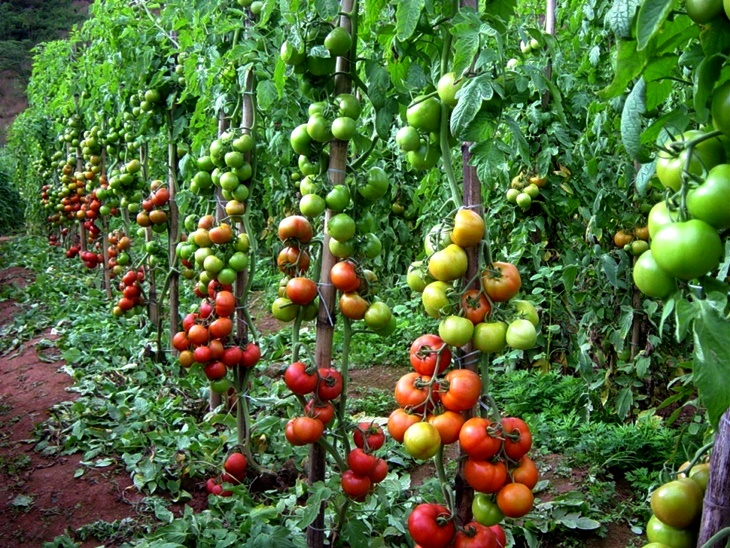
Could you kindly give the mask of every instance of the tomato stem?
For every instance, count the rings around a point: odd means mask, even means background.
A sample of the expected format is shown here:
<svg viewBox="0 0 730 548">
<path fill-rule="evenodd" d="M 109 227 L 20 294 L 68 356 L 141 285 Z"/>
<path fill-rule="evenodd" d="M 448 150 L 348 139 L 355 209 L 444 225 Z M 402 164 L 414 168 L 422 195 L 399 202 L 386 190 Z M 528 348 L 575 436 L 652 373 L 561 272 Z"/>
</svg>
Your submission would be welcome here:
<svg viewBox="0 0 730 548">
<path fill-rule="evenodd" d="M 730 527 L 726 527 L 721 530 L 710 538 L 701 548 L 709 548 L 717 544 L 721 540 L 725 538 L 730 537 Z"/>
<path fill-rule="evenodd" d="M 435 466 L 445 504 L 449 509 L 452 516 L 455 515 L 454 502 L 451 491 L 449 482 L 447 481 L 444 466 L 443 457 L 444 445 L 440 444 L 437 452 L 435 456 Z"/>
</svg>

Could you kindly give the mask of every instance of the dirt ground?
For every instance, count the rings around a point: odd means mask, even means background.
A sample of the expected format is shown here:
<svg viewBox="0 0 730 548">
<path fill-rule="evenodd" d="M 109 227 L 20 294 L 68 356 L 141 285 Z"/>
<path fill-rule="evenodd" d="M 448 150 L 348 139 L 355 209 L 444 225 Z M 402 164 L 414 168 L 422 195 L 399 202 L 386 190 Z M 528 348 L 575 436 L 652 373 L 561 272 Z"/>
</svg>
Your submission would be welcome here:
<svg viewBox="0 0 730 548">
<path fill-rule="evenodd" d="M 143 497 L 132 485 L 130 477 L 124 470 L 105 468 L 88 470 L 79 478 L 74 478 L 75 471 L 80 468 L 81 454 L 45 457 L 35 450 L 34 429 L 48 417 L 48 410 L 57 403 L 74 399 L 75 394 L 67 390 L 73 382 L 61 369 L 63 362 L 55 359 L 56 350 L 38 342 L 45 340 L 54 340 L 54 336 L 48 331 L 14 347 L 0 357 L 0 546 L 36 547 L 65 532 L 72 536 L 75 529 L 99 521 L 112 522 L 126 518 L 139 519 L 138 506 Z M 366 370 L 352 370 L 352 398 L 371 388 L 391 390 L 404 368 L 375 366 Z M 554 473 L 560 467 L 562 455 L 550 455 L 542 459 L 541 468 L 551 485 L 545 499 L 575 488 L 586 478 L 581 470 L 572 470 L 569 476 Z M 610 525 L 606 539 L 587 535 L 585 546 L 593 548 L 624 548 L 637 538 L 626 525 Z M 13 268 L 0 272 L 0 285 L 15 284 L 22 286 L 32 280 L 33 273 L 22 269 Z M 0 302 L 0 337 L 13 318 L 19 305 L 8 300 Z M 435 470 L 426 465 L 412 471 L 415 482 L 432 474 Z M 264 331 L 276 330 L 282 326 L 271 318 L 261 317 L 256 320 L 264 323 Z M 206 497 L 201 487 L 192 504 L 198 511 L 206 506 Z M 84 547 L 99 546 L 99 540 L 91 538 L 82 543 Z M 106 546 L 116 545 L 106 540 Z"/>
</svg>

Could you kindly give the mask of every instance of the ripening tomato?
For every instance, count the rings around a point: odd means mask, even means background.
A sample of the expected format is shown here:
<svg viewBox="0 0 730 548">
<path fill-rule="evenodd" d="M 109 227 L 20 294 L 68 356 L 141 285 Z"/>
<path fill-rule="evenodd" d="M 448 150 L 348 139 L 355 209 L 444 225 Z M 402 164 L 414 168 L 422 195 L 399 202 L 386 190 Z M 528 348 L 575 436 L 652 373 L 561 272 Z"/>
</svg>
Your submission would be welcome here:
<svg viewBox="0 0 730 548">
<path fill-rule="evenodd" d="M 392 412 L 389 416 L 387 424 L 387 428 L 390 435 L 393 439 L 402 444 L 405 432 L 409 427 L 416 423 L 421 421 L 421 417 L 415 413 L 410 413 L 404 409 L 399 407 Z"/>
<path fill-rule="evenodd" d="M 473 247 L 479 244 L 482 240 L 485 230 L 485 224 L 482 216 L 472 209 L 464 208 L 460 208 L 455 216 L 454 222 L 454 226 L 450 234 L 451 242 L 464 248 Z"/>
<path fill-rule="evenodd" d="M 654 514 L 659 520 L 668 526 L 681 529 L 688 527 L 698 519 L 702 511 L 702 503 L 703 495 L 700 486 L 689 478 L 681 478 L 661 485 L 653 492 L 651 498 L 651 507 Z"/>
<path fill-rule="evenodd" d="M 478 289 L 469 289 L 462 294 L 461 303 L 461 308 L 464 316 L 475 325 L 484 321 L 489 315 L 491 311 L 491 306 L 484 292 Z"/>
<path fill-rule="evenodd" d="M 307 218 L 303 216 L 293 215 L 285 218 L 280 221 L 278 228 L 278 235 L 281 240 L 284 241 L 291 239 L 296 240 L 300 243 L 307 243 L 311 241 L 313 234 L 313 230 L 311 224 Z"/>
<path fill-rule="evenodd" d="M 305 306 L 313 301 L 317 294 L 317 285 L 313 280 L 303 277 L 294 277 L 289 280 L 286 285 L 286 296 L 295 304 Z"/>
<path fill-rule="evenodd" d="M 323 402 L 320 401 L 316 398 L 312 398 L 307 403 L 304 408 L 305 415 L 316 419 L 323 423 L 326 426 L 334 420 L 336 410 L 331 401 Z"/>
<path fill-rule="evenodd" d="M 322 422 L 314 418 L 308 417 L 294 417 L 288 422 L 285 429 L 285 436 L 291 444 L 299 446 L 317 442 L 324 432 L 324 426 Z"/>
<path fill-rule="evenodd" d="M 344 293 L 357 291 L 360 288 L 361 280 L 356 271 L 356 265 L 354 262 L 347 260 L 337 262 L 333 265 L 330 271 L 330 277 L 332 284 L 337 289 Z"/>
<path fill-rule="evenodd" d="M 465 420 L 462 414 L 454 411 L 447 410 L 438 414 L 428 414 L 427 421 L 436 427 L 440 435 L 442 444 L 447 445 L 456 442 L 459 438 L 459 434 Z"/>
<path fill-rule="evenodd" d="M 445 248 L 431 255 L 428 261 L 428 268 L 429 274 L 437 280 L 446 282 L 458 279 L 464 276 L 466 272 L 468 262 L 466 253 L 463 248 L 455 244 L 450 244 Z"/>
<path fill-rule="evenodd" d="M 339 301 L 339 308 L 343 315 L 348 318 L 354 320 L 359 320 L 363 319 L 369 307 L 368 303 L 358 292 L 349 292 L 341 294 Z"/>
<path fill-rule="evenodd" d="M 430 423 L 422 421 L 412 425 L 405 432 L 403 442 L 405 448 L 409 455 L 417 459 L 428 459 L 436 455 L 441 445 L 440 435 L 437 428 Z"/>
<path fill-rule="evenodd" d="M 695 534 L 693 528 L 681 529 L 672 527 L 664 523 L 653 514 L 646 525 L 646 535 L 649 542 L 659 543 L 661 545 L 665 545 L 670 548 L 695 548 Z"/>
<path fill-rule="evenodd" d="M 468 484 L 477 491 L 485 493 L 497 493 L 507 482 L 508 475 L 506 465 L 501 461 L 493 462 L 486 460 L 481 460 L 470 458 L 465 461 L 464 468 L 464 477 Z"/>
<path fill-rule="evenodd" d="M 516 468 L 511 471 L 511 477 L 514 482 L 526 485 L 529 489 L 533 489 L 537 483 L 539 477 L 539 473 L 535 464 L 529 457 L 525 455 L 520 459 Z"/>
<path fill-rule="evenodd" d="M 524 516 L 532 509 L 534 501 L 534 496 L 531 491 L 526 485 L 519 483 L 510 483 L 501 488 L 496 497 L 497 504 L 506 517 L 517 518 Z"/>
<path fill-rule="evenodd" d="M 519 291 L 521 287 L 521 278 L 516 266 L 510 263 L 497 261 L 493 263 L 492 268 L 483 271 L 481 277 L 482 288 L 493 302 L 503 302 L 507 301 L 516 295 Z"/>
<path fill-rule="evenodd" d="M 294 276 L 306 272 L 310 264 L 310 258 L 307 251 L 291 246 L 287 246 L 282 249 L 277 257 L 277 267 L 282 273 L 288 276 Z"/>
</svg>

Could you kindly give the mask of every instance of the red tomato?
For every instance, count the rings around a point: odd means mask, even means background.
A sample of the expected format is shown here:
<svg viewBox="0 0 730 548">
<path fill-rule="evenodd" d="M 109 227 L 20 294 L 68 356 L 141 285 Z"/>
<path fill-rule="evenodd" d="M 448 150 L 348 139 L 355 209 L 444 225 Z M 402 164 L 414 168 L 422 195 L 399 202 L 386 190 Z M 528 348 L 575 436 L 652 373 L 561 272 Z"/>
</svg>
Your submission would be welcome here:
<svg viewBox="0 0 730 548">
<path fill-rule="evenodd" d="M 314 392 L 320 379 L 319 378 L 315 369 L 311 373 L 307 373 L 307 366 L 302 362 L 294 362 L 287 367 L 284 376 L 285 383 L 290 390 L 295 394 L 300 395 L 305 395 Z"/>
<path fill-rule="evenodd" d="M 431 503 L 424 503 L 415 507 L 408 519 L 408 526 L 409 532 L 414 541 L 424 548 L 444 548 L 449 545 L 455 536 L 456 530 L 452 517 L 449 511 L 446 507 L 439 504 Z"/>
<path fill-rule="evenodd" d="M 468 484 L 477 491 L 488 493 L 494 493 L 500 490 L 506 484 L 508 475 L 506 465 L 501 461 L 494 463 L 484 460 L 479 460 L 471 458 L 467 458 L 464 465 L 464 476 Z"/>
<path fill-rule="evenodd" d="M 344 293 L 353 292 L 359 289 L 361 282 L 356 270 L 356 266 L 354 262 L 347 260 L 346 260 L 335 263 L 330 270 L 330 279 L 335 288 Z"/>
<path fill-rule="evenodd" d="M 305 277 L 294 277 L 289 280 L 286 285 L 286 296 L 295 304 L 305 306 L 313 301 L 317 294 L 317 286 L 314 281 Z"/>
<path fill-rule="evenodd" d="M 521 483 L 509 483 L 498 492 L 496 500 L 500 509 L 507 517 L 518 518 L 527 514 L 532 508 L 534 500 L 534 496 L 529 488 Z"/>
<path fill-rule="evenodd" d="M 428 376 L 432 376 L 435 371 L 439 374 L 443 372 L 451 363 L 452 357 L 451 351 L 439 336 L 432 334 L 426 334 L 417 338 L 412 344 L 410 348 L 410 362 L 414 369 L 422 375 Z"/>
<path fill-rule="evenodd" d="M 317 394 L 320 399 L 326 401 L 334 400 L 341 394 L 343 387 L 343 379 L 341 373 L 335 369 L 331 368 L 319 368 L 318 372 L 320 377 L 317 387 Z"/>
<path fill-rule="evenodd" d="M 430 414 L 427 418 L 428 422 L 435 426 L 439 432 L 442 444 L 447 445 L 453 443 L 459 439 L 459 435 L 461 428 L 466 419 L 460 413 L 453 411 L 447 410 L 442 413 L 436 415 Z"/>
<path fill-rule="evenodd" d="M 361 448 L 355 448 L 347 454 L 347 463 L 350 470 L 361 476 L 369 476 L 375 468 L 377 464 L 377 457 L 367 453 Z"/>
<path fill-rule="evenodd" d="M 482 385 L 480 376 L 473 371 L 466 369 L 455 369 L 446 374 L 445 380 L 448 384 L 448 388 L 440 393 L 440 399 L 443 406 L 447 409 L 453 411 L 463 411 L 473 408 L 481 395 Z"/>
<path fill-rule="evenodd" d="M 241 359 L 239 363 L 241 366 L 249 368 L 255 366 L 259 361 L 261 357 L 261 353 L 260 348 L 256 343 L 250 342 L 245 346 L 242 352 Z"/>
<path fill-rule="evenodd" d="M 455 548 L 498 548 L 497 539 L 493 531 L 489 528 L 475 521 L 472 521 L 465 525 L 463 529 L 456 533 L 453 546 Z"/>
<path fill-rule="evenodd" d="M 390 436 L 398 442 L 402 444 L 404 436 L 406 430 L 415 423 L 420 422 L 421 418 L 419 415 L 410 413 L 402 408 L 398 408 L 391 413 L 388 419 L 387 426 Z"/>
<path fill-rule="evenodd" d="M 429 378 L 419 375 L 416 371 L 402 376 L 398 381 L 395 388 L 394 395 L 396 401 L 400 407 L 408 408 L 415 412 L 420 412 L 428 408 L 433 408 L 438 401 L 438 384 L 428 386 Z"/>
<path fill-rule="evenodd" d="M 310 417 L 297 417 L 291 419 L 287 424 L 285 430 L 285 435 L 288 441 L 293 445 L 304 445 L 317 442 L 324 432 L 324 426 L 321 421 Z"/>
<path fill-rule="evenodd" d="M 480 460 L 488 460 L 495 456 L 499 450 L 501 445 L 501 440 L 493 435 L 497 433 L 492 423 L 488 419 L 479 417 L 474 417 L 467 420 L 462 427 L 459 436 L 459 442 L 462 449 L 469 457 Z"/>
<path fill-rule="evenodd" d="M 319 402 L 314 398 L 308 401 L 304 409 L 306 415 L 319 420 L 326 426 L 334 419 L 335 413 L 335 406 L 330 402 Z"/>
<path fill-rule="evenodd" d="M 502 424 L 504 440 L 504 451 L 507 456 L 514 461 L 518 461 L 530 450 L 532 443 L 532 436 L 528 426 L 523 420 L 513 417 L 502 418 Z"/>
<path fill-rule="evenodd" d="M 358 448 L 362 448 L 368 451 L 373 451 L 381 448 L 385 441 L 385 435 L 382 428 L 373 422 L 360 422 L 354 431 L 353 436 L 353 441 Z"/>
<path fill-rule="evenodd" d="M 525 455 L 520 460 L 517 467 L 511 471 L 511 477 L 513 482 L 525 484 L 529 489 L 533 489 L 537 483 L 539 475 L 539 473 L 534 461 Z"/>
<path fill-rule="evenodd" d="M 344 493 L 356 501 L 364 501 L 372 486 L 371 479 L 367 476 L 359 475 L 352 470 L 346 470 L 343 474 L 341 480 L 341 487 Z"/>
</svg>

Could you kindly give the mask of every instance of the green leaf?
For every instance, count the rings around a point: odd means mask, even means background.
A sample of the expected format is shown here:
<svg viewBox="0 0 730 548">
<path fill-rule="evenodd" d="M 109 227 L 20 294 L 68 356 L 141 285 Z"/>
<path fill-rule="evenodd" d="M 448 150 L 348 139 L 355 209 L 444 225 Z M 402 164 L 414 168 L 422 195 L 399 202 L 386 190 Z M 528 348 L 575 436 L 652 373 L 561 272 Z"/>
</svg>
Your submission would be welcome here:
<svg viewBox="0 0 730 548">
<path fill-rule="evenodd" d="M 645 103 L 646 83 L 642 77 L 637 82 L 625 101 L 621 117 L 621 140 L 628 153 L 632 159 L 641 163 L 647 163 L 650 159 L 649 153 L 641 144 L 642 118 L 645 111 Z"/>
<path fill-rule="evenodd" d="M 723 55 L 716 54 L 703 58 L 694 73 L 693 86 L 693 102 L 698 123 L 709 123 L 710 113 L 707 105 L 712 93 L 713 88 L 719 77 L 725 58 Z"/>
<path fill-rule="evenodd" d="M 486 0 L 483 11 L 487 14 L 499 18 L 504 21 L 508 21 L 514 13 L 516 5 L 516 0 Z"/>
<path fill-rule="evenodd" d="M 701 44 L 705 55 L 709 55 L 726 53 L 730 46 L 730 21 L 723 17 L 716 17 L 712 21 L 705 25 L 703 25 L 699 35 Z"/>
<path fill-rule="evenodd" d="M 682 342 L 688 333 L 692 322 L 696 316 L 696 309 L 687 299 L 679 299 L 676 303 L 675 313 L 676 327 L 675 335 L 678 342 Z"/>
<path fill-rule="evenodd" d="M 568 292 L 572 291 L 574 284 L 576 278 L 578 273 L 578 265 L 572 264 L 564 267 L 562 275 L 562 280 L 566 291 Z"/>
<path fill-rule="evenodd" d="M 459 137 L 468 125 L 474 118 L 481 107 L 483 100 L 491 99 L 494 93 L 489 75 L 481 75 L 466 82 L 460 93 L 458 102 L 451 115 L 450 124 L 450 128 L 453 135 Z"/>
<path fill-rule="evenodd" d="M 422 11 L 425 5 L 425 0 L 402 0 L 397 4 L 396 11 L 396 38 L 402 42 L 408 40 L 412 35 L 416 27 Z"/>
<path fill-rule="evenodd" d="M 606 15 L 606 22 L 616 37 L 620 39 L 632 39 L 632 23 L 638 7 L 640 3 L 639 0 L 615 0 Z"/>
<path fill-rule="evenodd" d="M 659 31 L 663 23 L 671 11 L 673 4 L 673 0 L 644 0 L 639 9 L 637 16 L 637 50 L 641 51 L 646 48 L 649 42 Z"/>
<path fill-rule="evenodd" d="M 698 388 L 701 400 L 707 409 L 711 424 L 716 428 L 722 415 L 730 406 L 730 343 L 730 321 L 727 317 L 723 317 L 709 301 L 699 301 L 695 303 L 698 312 L 694 325 L 694 382 Z"/>
<path fill-rule="evenodd" d="M 379 20 L 382 16 L 386 9 L 388 4 L 388 0 L 369 0 L 363 3 L 364 7 L 364 15 L 363 19 L 366 27 L 372 28 Z"/>
<path fill-rule="evenodd" d="M 384 107 L 387 92 L 390 86 L 390 77 L 387 70 L 374 61 L 371 61 L 366 64 L 366 74 L 368 78 L 368 96 L 374 108 L 378 109 Z"/>
<path fill-rule="evenodd" d="M 504 120 L 508 127 L 510 128 L 513 141 L 517 146 L 520 155 L 523 161 L 526 165 L 530 165 L 531 158 L 530 147 L 522 131 L 520 126 L 513 118 L 506 116 Z"/>
<path fill-rule="evenodd" d="M 635 186 L 639 196 L 646 196 L 651 180 L 655 173 L 655 162 L 651 162 L 643 164 L 637 173 L 635 180 Z"/>
<path fill-rule="evenodd" d="M 601 256 L 601 264 L 608 280 L 611 285 L 618 288 L 625 288 L 626 286 L 625 282 L 618 278 L 618 265 L 614 259 L 608 253 Z"/>
<path fill-rule="evenodd" d="M 338 14 L 339 10 L 339 2 L 336 0 L 315 0 L 315 9 L 320 17 L 325 20 L 329 20 L 334 18 Z M 275 1 L 270 3 L 275 4 Z"/>
<path fill-rule="evenodd" d="M 609 99 L 620 95 L 624 93 L 628 84 L 640 74 L 644 67 L 646 60 L 646 56 L 644 52 L 637 52 L 637 41 L 619 41 L 617 47 L 617 54 L 616 71 L 612 83 L 597 94 L 603 99 Z"/>
</svg>

